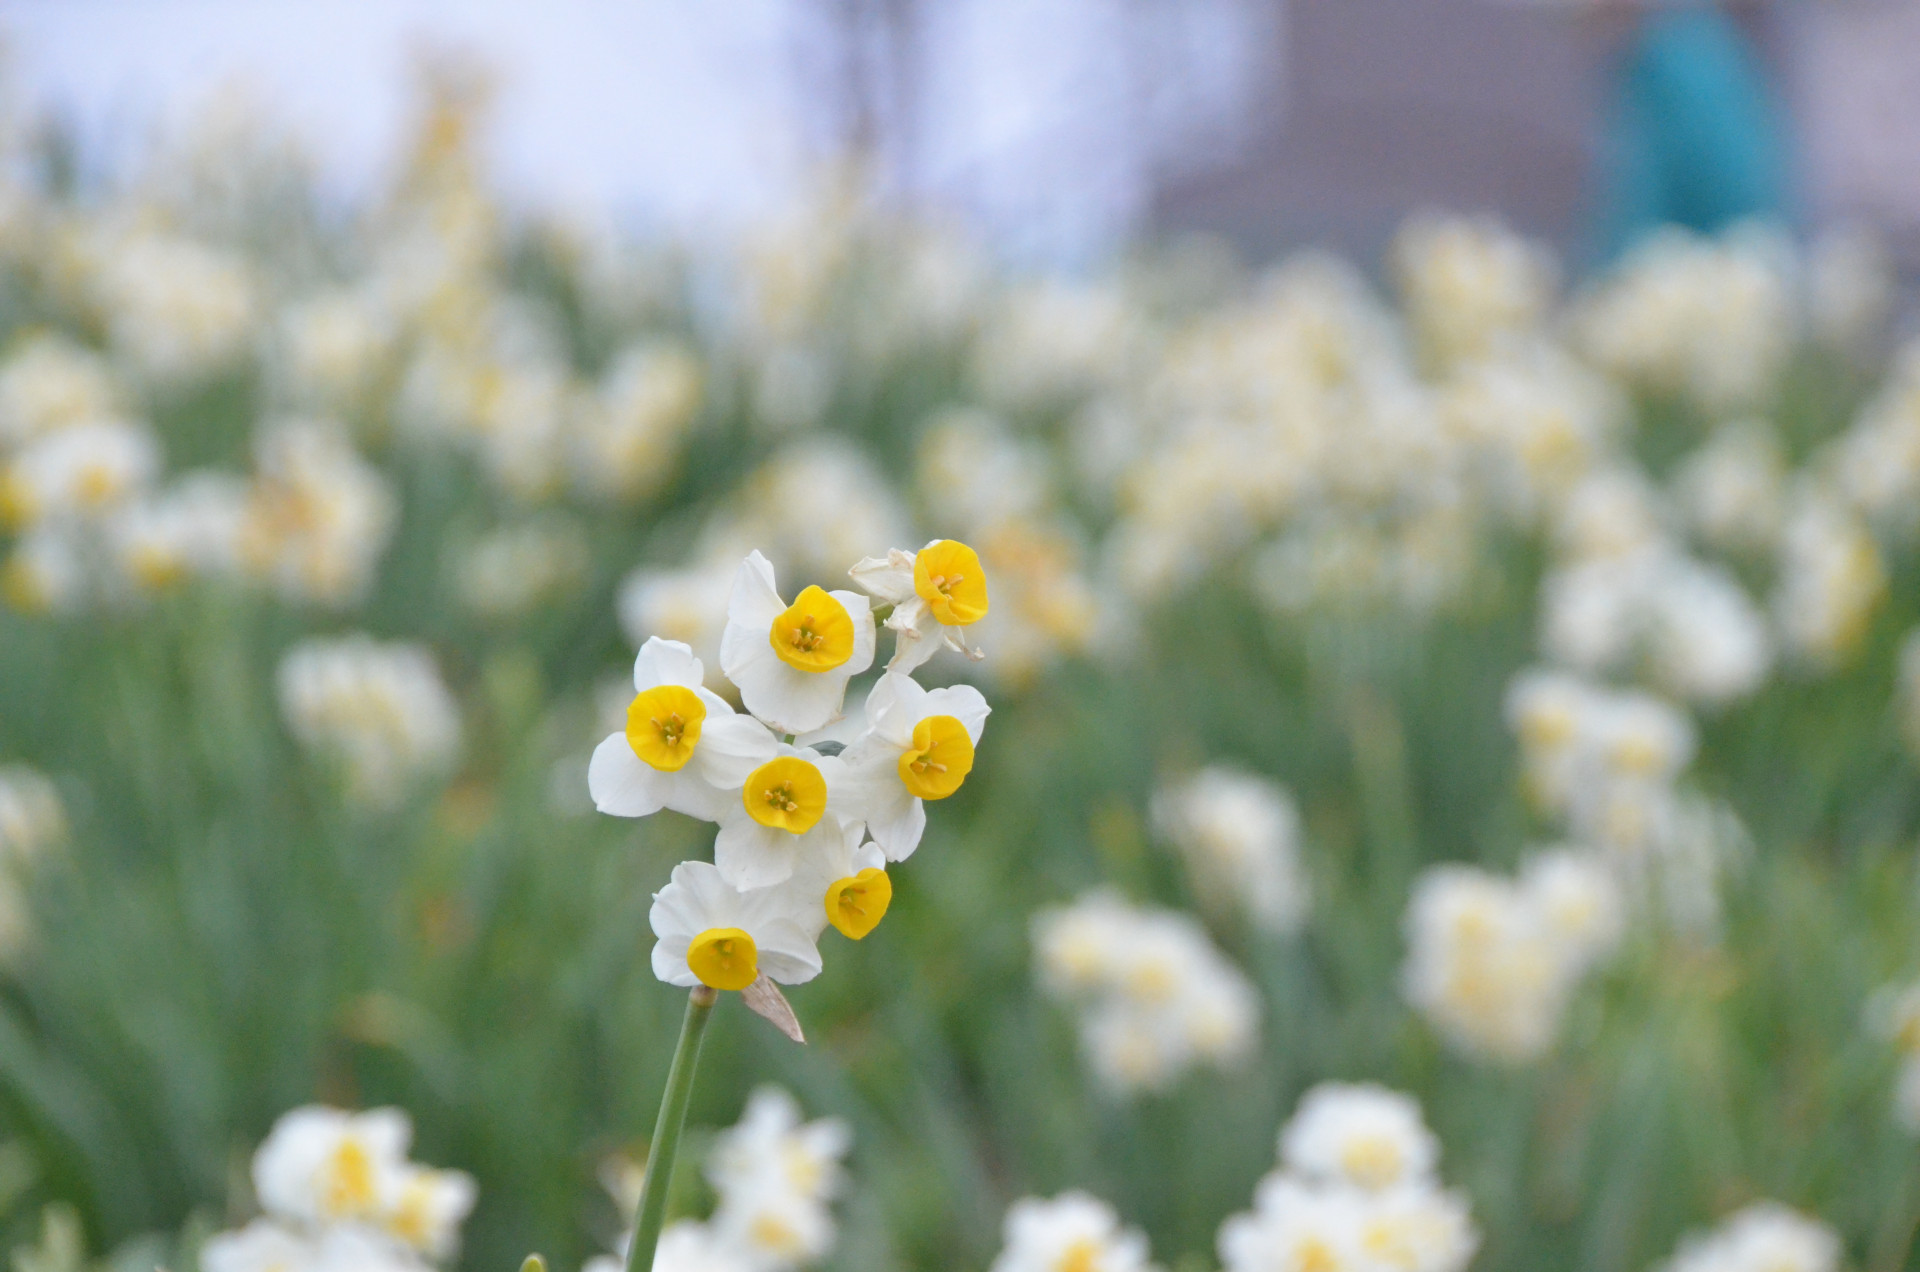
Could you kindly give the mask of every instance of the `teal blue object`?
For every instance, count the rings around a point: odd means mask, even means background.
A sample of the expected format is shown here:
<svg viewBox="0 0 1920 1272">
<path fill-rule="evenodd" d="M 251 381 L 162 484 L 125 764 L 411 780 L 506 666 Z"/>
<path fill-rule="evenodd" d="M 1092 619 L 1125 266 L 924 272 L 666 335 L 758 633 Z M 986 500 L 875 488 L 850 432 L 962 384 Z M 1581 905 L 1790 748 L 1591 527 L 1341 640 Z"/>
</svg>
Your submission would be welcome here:
<svg viewBox="0 0 1920 1272">
<path fill-rule="evenodd" d="M 1789 200 L 1786 125 L 1759 57 L 1742 28 L 1715 6 L 1692 5 L 1646 14 L 1641 20 L 1624 60 L 1607 140 L 1602 248 L 1609 258 L 1650 229 L 1670 223 L 1709 233 L 1748 217 L 1786 218 Z"/>
</svg>

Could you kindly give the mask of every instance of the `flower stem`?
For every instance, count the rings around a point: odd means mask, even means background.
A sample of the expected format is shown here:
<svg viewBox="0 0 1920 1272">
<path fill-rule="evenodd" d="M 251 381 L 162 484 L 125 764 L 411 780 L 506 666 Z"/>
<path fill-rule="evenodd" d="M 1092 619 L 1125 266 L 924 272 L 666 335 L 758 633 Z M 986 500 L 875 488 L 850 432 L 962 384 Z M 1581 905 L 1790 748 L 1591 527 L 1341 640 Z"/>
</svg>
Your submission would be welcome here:
<svg viewBox="0 0 1920 1272">
<path fill-rule="evenodd" d="M 710 986 L 696 986 L 691 993 L 653 1135 L 636 1220 L 626 1264 L 627 1272 L 651 1272 L 663 1224 L 675 1160 L 691 1096 L 703 1033 L 718 995 Z"/>
</svg>

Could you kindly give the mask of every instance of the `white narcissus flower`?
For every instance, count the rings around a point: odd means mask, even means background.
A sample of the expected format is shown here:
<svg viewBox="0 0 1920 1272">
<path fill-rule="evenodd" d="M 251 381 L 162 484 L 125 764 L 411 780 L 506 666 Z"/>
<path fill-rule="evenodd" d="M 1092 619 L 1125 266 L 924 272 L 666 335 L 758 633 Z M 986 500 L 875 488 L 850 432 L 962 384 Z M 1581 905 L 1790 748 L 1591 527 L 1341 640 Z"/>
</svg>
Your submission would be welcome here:
<svg viewBox="0 0 1920 1272">
<path fill-rule="evenodd" d="M 477 1187 L 472 1177 L 459 1171 L 433 1169 L 408 1164 L 401 1170 L 391 1203 L 383 1217 L 385 1230 L 422 1254 L 436 1261 L 447 1259 L 458 1248 L 460 1228 L 477 1201 Z"/>
<path fill-rule="evenodd" d="M 259 1219 L 238 1230 L 218 1234 L 208 1239 L 199 1252 L 199 1267 L 205 1272 L 308 1272 L 317 1264 L 317 1253 L 311 1242 L 271 1220 Z"/>
<path fill-rule="evenodd" d="M 803 861 L 827 850 L 857 818 L 847 807 L 843 780 L 845 769 L 840 758 L 824 756 L 808 748 L 779 743 L 776 754 L 750 771 L 738 785 L 724 792 L 718 811 L 719 830 L 714 849 L 714 860 L 723 877 L 736 888 L 762 888 L 786 882 Z"/>
<path fill-rule="evenodd" d="M 958 790 L 974 764 L 974 753 L 990 710 L 981 693 L 969 685 L 927 690 L 905 675 L 891 670 L 881 677 L 867 699 L 868 731 L 842 753 L 849 810 L 864 820 L 889 861 L 905 860 L 915 850 L 926 825 L 924 800 L 945 798 Z"/>
<path fill-rule="evenodd" d="M 1151 1268 L 1145 1235 L 1134 1229 L 1122 1229 L 1115 1211 L 1108 1204 L 1084 1192 L 1073 1191 L 1050 1200 L 1032 1197 L 1019 1199 L 1008 1209 L 1004 1226 L 1004 1248 L 991 1266 L 990 1272 L 1145 1272 Z"/>
<path fill-rule="evenodd" d="M 0 475 L 0 522 L 27 527 L 49 518 L 98 516 L 116 507 L 152 482 L 162 463 L 159 444 L 147 426 L 120 420 L 103 420 L 77 425 L 46 436 L 21 449 Z"/>
<path fill-rule="evenodd" d="M 320 1225 L 352 1221 L 379 1222 L 404 1176 L 406 1155 L 413 1128 L 405 1112 L 388 1108 L 356 1113 L 310 1105 L 282 1115 L 256 1153 L 251 1167 L 255 1192 L 263 1208 L 271 1214 L 302 1223 Z"/>
<path fill-rule="evenodd" d="M 710 821 L 722 820 L 722 809 L 752 770 L 775 757 L 776 741 L 761 722 L 739 713 L 703 685 L 704 667 L 686 644 L 654 637 L 646 642 L 635 661 L 634 682 L 637 694 L 628 708 L 625 731 L 608 736 L 595 751 L 589 767 L 589 789 L 599 811 L 620 816 L 645 816 L 665 808 Z"/>
<path fill-rule="evenodd" d="M 772 564 L 757 550 L 748 554 L 736 576 L 721 644 L 721 669 L 740 690 L 745 707 L 780 733 L 802 734 L 825 726 L 839 715 L 848 680 L 871 666 L 876 642 L 869 598 L 856 592 L 807 586 L 789 606 L 778 595 Z"/>
<path fill-rule="evenodd" d="M 1371 1259 L 1362 1244 L 1365 1201 L 1362 1191 L 1345 1185 L 1312 1185 L 1277 1172 L 1266 1177 L 1257 1188 L 1254 1211 L 1227 1218 L 1218 1235 L 1217 1248 L 1225 1272 L 1308 1272 L 1370 1272 L 1381 1265 Z"/>
<path fill-rule="evenodd" d="M 888 665 L 890 671 L 910 672 L 930 659 L 943 638 L 947 646 L 977 661 L 983 653 L 966 643 L 963 629 L 988 615 L 989 603 L 984 569 L 974 549 L 956 540 L 933 540 L 917 553 L 892 548 L 885 558 L 863 558 L 848 573 L 865 592 L 895 607 L 885 624 L 897 633 L 896 653 Z"/>
<path fill-rule="evenodd" d="M 1437 1163 L 1440 1144 L 1424 1123 L 1419 1103 L 1411 1096 L 1376 1085 L 1325 1082 L 1309 1090 L 1280 1136 L 1280 1155 L 1285 1166 L 1313 1179 L 1344 1181 L 1372 1191 L 1426 1179 Z"/>
<path fill-rule="evenodd" d="M 854 941 L 862 939 L 882 921 L 892 900 L 892 883 L 885 870 L 886 860 L 878 844 L 864 840 L 864 827 L 857 821 L 842 822 L 829 814 L 817 830 L 803 837 L 795 846 L 798 853 L 791 877 L 775 887 L 790 899 L 790 910 L 816 940 L 829 924 Z"/>
<path fill-rule="evenodd" d="M 779 1087 L 768 1085 L 755 1089 L 738 1123 L 718 1138 L 707 1162 L 706 1175 L 723 1199 L 760 1186 L 761 1177 L 771 1175 L 778 1187 L 810 1202 L 826 1202 L 838 1194 L 844 1181 L 841 1162 L 851 1147 L 851 1131 L 843 1121 L 830 1117 L 803 1124 L 801 1111 L 792 1094 Z"/>
<path fill-rule="evenodd" d="M 790 900 L 777 888 L 742 892 L 727 883 L 713 864 L 689 860 L 676 867 L 666 888 L 655 895 L 648 921 L 657 939 L 652 955 L 653 970 L 661 981 L 688 989 L 699 983 L 715 989 L 741 990 L 762 974 L 781 984 L 805 983 L 818 974 L 822 963 L 814 943 L 792 911 Z"/>
<path fill-rule="evenodd" d="M 1677 1255 L 1657 1272 L 1786 1272 L 1837 1272 L 1843 1256 L 1842 1242 L 1832 1228 L 1776 1202 L 1762 1201 L 1747 1206 L 1709 1234 L 1691 1236 L 1683 1241 Z"/>
</svg>

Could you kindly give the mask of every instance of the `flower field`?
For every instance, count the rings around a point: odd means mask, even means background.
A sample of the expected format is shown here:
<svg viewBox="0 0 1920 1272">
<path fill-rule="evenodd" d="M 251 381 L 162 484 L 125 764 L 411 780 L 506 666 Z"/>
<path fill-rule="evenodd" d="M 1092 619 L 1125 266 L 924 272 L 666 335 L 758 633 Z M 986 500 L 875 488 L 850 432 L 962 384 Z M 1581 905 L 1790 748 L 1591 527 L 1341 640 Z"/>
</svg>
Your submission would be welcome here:
<svg viewBox="0 0 1920 1272">
<path fill-rule="evenodd" d="M 424 78 L 413 141 L 387 190 L 348 206 L 320 194 L 296 143 L 241 115 L 211 115 L 111 183 L 29 118 L 0 134 L 0 1233 L 19 1272 L 333 1272 L 624 1267 L 637 1206 L 662 1205 L 661 1272 L 1463 1272 L 1891 1272 L 1920 1265 L 1920 770 L 1920 345 L 1901 347 L 1890 267 L 1865 235 L 1661 234 L 1589 278 L 1488 218 L 1417 214 L 1378 262 L 1305 252 L 1254 268 L 1211 242 L 1150 245 L 1088 277 L 1019 273 L 941 223 L 883 211 L 850 166 L 722 249 L 662 242 L 586 215 L 498 203 L 481 162 L 482 93 L 449 66 Z M 711 1006 L 677 1168 L 641 1182 L 689 991 Z"/>
</svg>

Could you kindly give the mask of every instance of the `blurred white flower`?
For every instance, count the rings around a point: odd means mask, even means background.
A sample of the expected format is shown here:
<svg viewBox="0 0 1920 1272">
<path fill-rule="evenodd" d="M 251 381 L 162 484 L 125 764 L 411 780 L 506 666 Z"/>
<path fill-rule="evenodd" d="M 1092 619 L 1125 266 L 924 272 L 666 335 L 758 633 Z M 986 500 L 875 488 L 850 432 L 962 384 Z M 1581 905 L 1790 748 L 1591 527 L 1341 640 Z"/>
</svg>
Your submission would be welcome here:
<svg viewBox="0 0 1920 1272">
<path fill-rule="evenodd" d="M 1439 1159 L 1439 1142 L 1425 1126 L 1417 1099 L 1374 1084 L 1321 1083 L 1307 1092 L 1280 1135 L 1280 1157 L 1283 1167 L 1310 1180 L 1348 1183 L 1370 1192 L 1427 1179 Z"/>
<path fill-rule="evenodd" d="M 1435 1174 L 1440 1150 L 1412 1097 L 1376 1086 L 1324 1083 L 1309 1091 L 1281 1135 L 1281 1166 L 1261 1180 L 1252 1211 L 1228 1217 L 1218 1233 L 1217 1249 L 1228 1272 L 1463 1272 L 1480 1245 L 1465 1197 L 1442 1188 Z"/>
<path fill-rule="evenodd" d="M 1843 663 L 1859 648 L 1889 586 L 1887 568 L 1872 534 L 1840 502 L 1818 488 L 1806 488 L 1795 497 L 1782 539 L 1773 605 L 1775 621 L 1785 647 L 1811 667 L 1824 670 Z"/>
<path fill-rule="evenodd" d="M 672 476 L 681 443 L 700 406 L 703 388 L 703 369 L 694 352 L 676 342 L 656 339 L 639 342 L 616 355 L 596 388 L 575 398 L 569 436 L 575 485 L 593 498 L 629 500 L 644 498 L 658 492 Z"/>
<path fill-rule="evenodd" d="M 156 478 L 162 463 L 159 443 L 148 426 L 125 420 L 95 419 L 46 434 L 19 449 L 0 472 L 0 526 L 30 527 L 43 521 L 102 518 L 144 490 Z"/>
<path fill-rule="evenodd" d="M 1727 552 L 1770 548 L 1777 540 L 1785 510 L 1786 463 L 1776 430 L 1761 420 L 1740 420 L 1721 425 L 1701 447 L 1681 463 L 1674 477 L 1674 501 L 1686 521 L 1706 544 Z"/>
<path fill-rule="evenodd" d="M 1155 829 L 1179 849 L 1197 897 L 1217 912 L 1243 911 L 1254 924 L 1271 933 L 1288 934 L 1298 929 L 1308 912 L 1309 887 L 1300 858 L 1300 818 L 1290 792 L 1271 780 L 1227 766 L 1215 764 L 1177 782 L 1165 784 L 1153 795 L 1151 813 Z"/>
<path fill-rule="evenodd" d="M 242 534 L 242 562 L 289 599 L 338 606 L 358 602 L 372 586 L 377 565 L 398 520 L 398 500 L 387 477 L 355 453 L 339 425 L 316 420 L 282 420 L 263 429 L 255 441 L 258 470 Z"/>
<path fill-rule="evenodd" d="M 1146 1237 L 1135 1228 L 1123 1228 L 1116 1213 L 1107 1203 L 1077 1190 L 1051 1199 L 1028 1197 L 1016 1201 L 1008 1210 L 1004 1224 L 1003 1248 L 990 1267 L 990 1272 L 1152 1272 Z"/>
<path fill-rule="evenodd" d="M 1196 921 L 1179 912 L 1132 907 L 1107 892 L 1094 892 L 1068 907 L 1042 910 L 1033 918 L 1033 942 L 1042 988 L 1079 1004 L 1081 1041 L 1089 1067 L 1105 1086 L 1119 1094 L 1166 1090 L 1197 1065 L 1228 1067 L 1244 1059 L 1256 1043 L 1261 1011 L 1258 996 L 1242 972 L 1219 953 Z"/>
<path fill-rule="evenodd" d="M 1523 239 L 1494 218 L 1423 214 L 1408 219 L 1395 238 L 1391 255 L 1409 321 L 1428 361 L 1438 368 L 1483 358 L 1537 328 L 1546 320 L 1553 302 L 1557 267 L 1548 249 Z"/>
<path fill-rule="evenodd" d="M 39 332 L 20 341 L 0 364 L 0 449 L 21 445 L 35 438 L 77 424 L 120 418 L 124 414 L 122 395 L 107 358 L 54 332 Z"/>
<path fill-rule="evenodd" d="M 460 745 L 460 711 L 441 678 L 429 649 L 415 644 L 378 642 L 363 634 L 334 639 L 312 639 L 294 647 L 281 661 L 277 680 L 282 711 L 291 732 L 304 747 L 343 766 L 349 796 L 357 802 L 376 807 L 393 805 L 418 779 L 447 770 L 457 757 Z"/>
<path fill-rule="evenodd" d="M 1839 1272 L 1843 1253 L 1840 1237 L 1829 1226 L 1774 1202 L 1755 1202 L 1729 1218 L 1710 1234 L 1697 1234 L 1684 1240 L 1674 1258 L 1663 1266 L 1658 1272 Z"/>
</svg>

